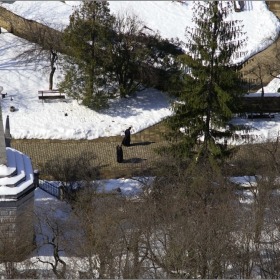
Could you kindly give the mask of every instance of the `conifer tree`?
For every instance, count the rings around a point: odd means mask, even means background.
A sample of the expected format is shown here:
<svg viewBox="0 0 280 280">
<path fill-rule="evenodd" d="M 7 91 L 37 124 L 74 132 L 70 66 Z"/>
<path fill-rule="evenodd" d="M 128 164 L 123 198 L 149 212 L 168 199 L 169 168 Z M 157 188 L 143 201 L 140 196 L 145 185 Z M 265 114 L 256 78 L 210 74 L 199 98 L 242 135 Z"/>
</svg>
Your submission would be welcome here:
<svg viewBox="0 0 280 280">
<path fill-rule="evenodd" d="M 69 26 L 64 30 L 63 38 L 67 53 L 63 67 L 64 73 L 64 78 L 59 84 L 59 88 L 68 95 L 78 100 L 82 100 L 82 104 L 95 109 L 106 107 L 108 98 L 110 93 L 107 87 L 106 65 L 108 60 L 106 53 L 112 37 L 112 26 L 114 21 L 114 17 L 110 15 L 109 5 L 107 1 L 83 1 L 80 5 L 73 13 L 70 17 L 70 21 Z"/>
<path fill-rule="evenodd" d="M 189 74 L 183 71 L 178 71 L 171 77 L 170 82 L 171 86 L 170 93 L 177 98 L 173 103 L 174 115 L 166 121 L 171 129 L 171 131 L 167 136 L 171 143 L 172 150 L 178 155 L 183 156 L 187 156 L 194 147 L 196 152 L 195 159 L 207 158 L 211 161 L 225 154 L 224 145 L 219 144 L 219 139 L 229 135 L 229 131 L 225 130 L 227 121 L 231 120 L 235 98 L 242 94 L 239 77 L 235 66 L 232 62 L 233 55 L 239 55 L 238 51 L 246 44 L 246 39 L 242 30 L 241 22 L 236 20 L 232 21 L 226 19 L 229 13 L 232 12 L 232 3 L 221 1 L 209 1 L 205 2 L 197 2 L 194 6 L 193 16 L 194 28 L 186 28 L 187 47 L 188 53 L 178 57 L 184 68 L 189 68 Z"/>
</svg>

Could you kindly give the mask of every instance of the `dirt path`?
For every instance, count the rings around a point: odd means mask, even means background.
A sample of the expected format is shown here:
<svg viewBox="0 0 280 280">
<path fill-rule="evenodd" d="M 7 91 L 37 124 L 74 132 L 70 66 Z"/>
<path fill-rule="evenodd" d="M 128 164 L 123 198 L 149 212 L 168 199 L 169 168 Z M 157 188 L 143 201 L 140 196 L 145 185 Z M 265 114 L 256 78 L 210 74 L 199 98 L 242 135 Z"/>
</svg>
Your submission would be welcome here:
<svg viewBox="0 0 280 280">
<path fill-rule="evenodd" d="M 47 161 L 57 157 L 64 158 L 74 158 L 80 155 L 84 152 L 89 153 L 94 153 L 96 156 L 96 160 L 94 161 L 94 165 L 99 166 L 102 178 L 115 178 L 144 175 L 150 175 L 153 168 L 153 163 L 158 157 L 157 153 L 154 152 L 154 149 L 166 144 L 161 134 L 166 130 L 162 124 L 158 124 L 131 136 L 131 147 L 123 147 L 124 159 L 124 163 L 117 163 L 116 158 L 116 146 L 120 144 L 122 140 L 122 136 L 116 137 L 106 137 L 93 140 L 60 140 L 18 139 L 11 139 L 11 145 L 12 147 L 28 155 L 32 160 L 34 169 L 39 169 L 43 177 L 44 173 L 44 170 L 40 170 L 40 164 L 46 163 Z"/>
</svg>

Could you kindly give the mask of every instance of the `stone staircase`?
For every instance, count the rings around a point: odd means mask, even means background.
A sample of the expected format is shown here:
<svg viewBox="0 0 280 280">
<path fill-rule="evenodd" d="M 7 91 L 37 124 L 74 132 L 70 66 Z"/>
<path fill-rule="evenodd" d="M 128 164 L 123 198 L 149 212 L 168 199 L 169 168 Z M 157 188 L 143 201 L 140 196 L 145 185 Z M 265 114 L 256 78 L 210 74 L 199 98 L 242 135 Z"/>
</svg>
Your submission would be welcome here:
<svg viewBox="0 0 280 280">
<path fill-rule="evenodd" d="M 32 163 L 30 158 L 26 155 L 12 148 L 6 148 L 7 154 L 8 166 L 0 165 L 0 206 L 2 200 L 16 201 L 22 197 L 22 196 L 30 191 L 34 190 L 34 179 Z"/>
</svg>

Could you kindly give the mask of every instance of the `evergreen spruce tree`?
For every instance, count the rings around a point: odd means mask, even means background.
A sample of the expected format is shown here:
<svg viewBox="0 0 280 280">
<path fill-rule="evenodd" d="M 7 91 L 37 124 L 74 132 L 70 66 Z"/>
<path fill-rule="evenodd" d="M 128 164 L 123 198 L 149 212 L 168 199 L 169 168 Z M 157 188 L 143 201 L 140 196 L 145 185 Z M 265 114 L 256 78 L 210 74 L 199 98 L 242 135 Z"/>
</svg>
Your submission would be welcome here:
<svg viewBox="0 0 280 280">
<path fill-rule="evenodd" d="M 63 80 L 59 84 L 59 88 L 68 95 L 78 100 L 82 100 L 82 103 L 90 108 L 99 109 L 107 106 L 108 97 L 110 96 L 110 92 L 107 86 L 106 64 L 108 63 L 107 52 L 108 47 L 111 42 L 114 17 L 110 15 L 109 5 L 107 1 L 83 1 L 75 12 L 70 17 L 70 21 L 69 25 L 65 30 L 63 36 L 63 40 L 66 47 L 67 55 L 63 66 L 64 76 Z"/>
<path fill-rule="evenodd" d="M 189 156 L 191 151 L 195 151 L 195 158 L 198 159 L 206 158 L 212 162 L 219 157 L 225 155 L 224 145 L 218 143 L 219 139 L 229 136 L 229 131 L 225 130 L 226 124 L 232 117 L 232 110 L 235 98 L 241 95 L 240 82 L 236 68 L 231 62 L 234 55 L 239 55 L 238 51 L 246 44 L 246 39 L 242 30 L 241 22 L 236 20 L 232 21 L 226 20 L 229 13 L 232 12 L 232 3 L 221 1 L 209 1 L 205 2 L 197 2 L 194 8 L 193 15 L 194 29 L 186 27 L 187 47 L 189 55 L 186 54 L 178 57 L 184 67 L 190 69 L 189 74 L 183 71 L 178 71 L 171 77 L 170 82 L 171 86 L 170 93 L 178 99 L 173 103 L 174 115 L 166 121 L 171 129 L 167 136 L 172 143 L 171 148 L 174 153 L 181 156 Z"/>
</svg>

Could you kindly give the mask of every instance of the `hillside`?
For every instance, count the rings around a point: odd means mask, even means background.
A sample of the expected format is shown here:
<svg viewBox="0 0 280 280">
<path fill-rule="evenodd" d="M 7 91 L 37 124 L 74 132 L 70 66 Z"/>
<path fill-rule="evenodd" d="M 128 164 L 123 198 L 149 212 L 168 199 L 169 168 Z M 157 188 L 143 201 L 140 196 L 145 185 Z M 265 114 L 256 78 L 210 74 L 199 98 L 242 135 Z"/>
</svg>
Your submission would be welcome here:
<svg viewBox="0 0 280 280">
<path fill-rule="evenodd" d="M 127 99 L 116 99 L 110 102 L 111 109 L 96 112 L 79 105 L 76 101 L 69 99 L 62 101 L 38 101 L 38 90 L 47 89 L 48 85 L 48 76 L 44 70 L 45 62 L 42 62 L 42 67 L 35 69 L 35 65 L 31 63 L 27 65 L 18 63 L 13 58 L 30 43 L 21 40 L 2 29 L 0 45 L 0 52 L 2 59 L 0 63 L 1 71 L 0 84 L 4 89 L 3 93 L 9 94 L 2 101 L 3 121 L 5 126 L 5 118 L 9 114 L 12 137 L 18 139 L 30 138 L 45 139 L 93 139 L 106 136 L 120 135 L 129 126 L 133 126 L 132 133 L 138 132 L 161 121 L 165 117 L 172 113 L 165 95 L 154 89 L 147 89 Z M 180 3 L 169 1 L 111 1 L 110 6 L 112 13 L 127 9 L 136 13 L 141 17 L 148 27 L 154 30 L 158 30 L 163 37 L 178 37 L 183 41 L 185 27 L 191 25 L 192 9 L 193 2 L 186 2 Z M 246 49 L 247 57 L 263 49 L 268 45 L 278 36 L 280 25 L 277 19 L 267 8 L 264 1 L 258 2 L 248 1 L 244 12 L 231 14 L 231 19 L 243 19 L 245 30 L 249 39 Z M 16 1 L 11 4 L 3 3 L 3 7 L 28 19 L 33 19 L 56 28 L 67 25 L 69 16 L 72 12 L 72 8 L 79 2 L 66 0 L 66 4 L 59 1 Z M 55 83 L 59 80 L 60 73 L 58 68 L 55 77 Z M 16 108 L 16 112 L 9 112 L 12 105 Z M 275 118 L 275 127 L 278 127 L 278 118 Z M 246 59 L 245 55 L 242 59 Z"/>
</svg>

